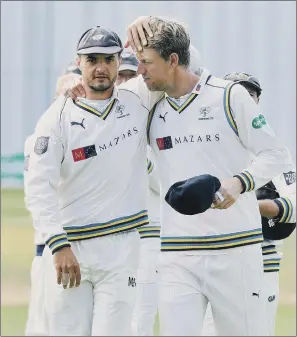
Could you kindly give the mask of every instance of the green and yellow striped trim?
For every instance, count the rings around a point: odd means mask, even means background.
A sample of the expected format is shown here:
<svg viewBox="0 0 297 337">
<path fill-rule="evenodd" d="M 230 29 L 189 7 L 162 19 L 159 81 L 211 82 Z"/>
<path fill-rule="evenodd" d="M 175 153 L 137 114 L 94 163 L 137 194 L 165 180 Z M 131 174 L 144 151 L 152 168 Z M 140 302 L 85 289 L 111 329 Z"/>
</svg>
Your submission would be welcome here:
<svg viewBox="0 0 297 337">
<path fill-rule="evenodd" d="M 209 236 L 191 237 L 161 237 L 161 251 L 176 251 L 199 250 L 216 250 L 232 248 L 237 247 L 254 244 L 260 243 L 263 241 L 262 228 L 246 231 L 227 234 Z"/>
<path fill-rule="evenodd" d="M 195 99 L 198 95 L 197 93 L 192 93 L 186 101 L 180 106 L 178 105 L 167 96 L 166 98 L 169 104 L 173 109 L 179 113 L 180 113 L 186 109 Z"/>
<path fill-rule="evenodd" d="M 160 226 L 144 226 L 139 228 L 138 227 L 138 231 L 141 239 L 148 238 L 160 238 Z"/>
<path fill-rule="evenodd" d="M 254 190 L 255 186 L 255 184 L 253 176 L 246 170 L 244 170 L 244 171 L 236 175 L 233 176 L 236 177 L 241 181 L 241 182 L 243 186 L 243 190 L 242 193 L 247 192 Z"/>
<path fill-rule="evenodd" d="M 117 100 L 115 97 L 108 105 L 104 111 L 102 113 L 93 107 L 90 106 L 90 105 L 83 103 L 79 101 L 74 101 L 74 104 L 79 107 L 99 117 L 104 120 L 106 119 L 112 110 Z"/>
<path fill-rule="evenodd" d="M 281 197 L 274 200 L 278 205 L 280 208 L 281 209 L 279 222 L 282 223 L 286 223 L 290 222 L 291 217 L 293 212 L 293 207 L 292 203 L 289 198 L 285 197 Z"/>
<path fill-rule="evenodd" d="M 58 250 L 65 247 L 70 247 L 70 244 L 67 238 L 67 235 L 63 233 L 64 234 L 59 234 L 55 235 L 50 238 L 45 242 L 47 246 L 51 249 L 52 253 L 53 254 Z"/>
<path fill-rule="evenodd" d="M 264 271 L 265 272 L 278 272 L 280 269 L 280 262 L 281 258 L 271 258 L 273 259 L 268 259 L 263 261 Z"/>
<path fill-rule="evenodd" d="M 264 256 L 269 255 L 276 254 L 278 253 L 276 249 L 276 246 L 274 245 L 270 245 L 266 246 L 262 246 L 262 255 Z"/>
<path fill-rule="evenodd" d="M 87 239 L 118 233 L 124 231 L 135 229 L 141 226 L 149 224 L 147 210 L 143 210 L 138 213 L 113 219 L 107 222 L 101 223 L 90 224 L 82 226 L 68 226 L 64 227 L 65 232 L 66 230 L 68 241 L 75 241 Z"/>
<path fill-rule="evenodd" d="M 231 128 L 237 136 L 239 135 L 237 126 L 232 114 L 232 110 L 230 106 L 230 100 L 231 88 L 237 83 L 231 83 L 227 85 L 224 91 L 224 95 L 223 102 L 225 115 L 229 124 Z"/>
</svg>

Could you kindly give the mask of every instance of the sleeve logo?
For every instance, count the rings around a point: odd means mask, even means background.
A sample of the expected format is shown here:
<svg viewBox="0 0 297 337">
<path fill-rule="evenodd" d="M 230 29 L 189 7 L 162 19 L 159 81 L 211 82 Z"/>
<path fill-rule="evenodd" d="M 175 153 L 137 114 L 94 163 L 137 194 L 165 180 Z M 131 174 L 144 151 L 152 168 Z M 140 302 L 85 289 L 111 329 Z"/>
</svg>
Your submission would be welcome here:
<svg viewBox="0 0 297 337">
<path fill-rule="evenodd" d="M 49 137 L 40 136 L 42 137 L 38 137 L 35 143 L 34 150 L 34 152 L 38 155 L 44 154 L 47 150 L 48 149 Z"/>
<path fill-rule="evenodd" d="M 287 185 L 290 185 L 296 182 L 296 172 L 290 171 L 286 173 L 283 173 L 285 180 Z"/>
<path fill-rule="evenodd" d="M 262 114 L 259 114 L 259 116 L 254 118 L 252 122 L 252 127 L 256 129 L 258 129 L 267 124 L 265 118 Z"/>
</svg>

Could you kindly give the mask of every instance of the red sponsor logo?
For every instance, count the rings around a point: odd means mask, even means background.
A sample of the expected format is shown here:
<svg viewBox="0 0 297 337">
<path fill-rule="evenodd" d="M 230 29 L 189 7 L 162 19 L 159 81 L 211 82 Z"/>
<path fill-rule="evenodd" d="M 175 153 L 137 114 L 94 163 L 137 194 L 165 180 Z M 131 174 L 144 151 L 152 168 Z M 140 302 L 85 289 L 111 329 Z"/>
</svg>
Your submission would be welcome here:
<svg viewBox="0 0 297 337">
<path fill-rule="evenodd" d="M 72 150 L 72 153 L 74 161 L 75 162 L 82 160 L 85 160 L 86 158 L 85 151 L 84 153 L 84 148 L 80 148 Z"/>
</svg>

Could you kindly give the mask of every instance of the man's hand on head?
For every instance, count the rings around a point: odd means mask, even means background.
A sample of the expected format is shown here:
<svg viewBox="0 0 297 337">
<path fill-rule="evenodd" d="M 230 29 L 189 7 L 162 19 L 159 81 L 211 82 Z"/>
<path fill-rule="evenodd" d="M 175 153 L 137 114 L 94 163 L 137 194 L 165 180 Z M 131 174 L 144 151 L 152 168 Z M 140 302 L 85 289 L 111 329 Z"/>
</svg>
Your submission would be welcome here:
<svg viewBox="0 0 297 337">
<path fill-rule="evenodd" d="M 144 48 L 142 47 L 147 45 L 147 40 L 145 36 L 145 30 L 149 36 L 149 37 L 153 37 L 153 34 L 149 25 L 149 22 L 150 16 L 142 16 L 138 18 L 133 22 L 133 23 L 128 26 L 127 31 L 127 36 L 128 40 L 125 43 L 124 47 L 126 48 L 130 46 L 132 47 L 132 48 L 135 52 L 140 51 Z"/>
</svg>

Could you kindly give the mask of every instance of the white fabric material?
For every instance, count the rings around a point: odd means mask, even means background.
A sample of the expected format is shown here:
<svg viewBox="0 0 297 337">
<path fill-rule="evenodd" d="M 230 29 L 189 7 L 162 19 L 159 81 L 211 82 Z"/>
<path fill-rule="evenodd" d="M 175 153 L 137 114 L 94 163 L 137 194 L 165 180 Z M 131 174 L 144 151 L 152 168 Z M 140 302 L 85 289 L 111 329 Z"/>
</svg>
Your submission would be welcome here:
<svg viewBox="0 0 297 337">
<path fill-rule="evenodd" d="M 27 195 L 28 191 L 28 185 L 27 174 L 30 163 L 30 155 L 33 150 L 34 146 L 34 135 L 30 135 L 26 140 L 25 142 L 24 149 L 25 165 L 24 170 L 24 199 L 26 207 L 27 209 L 28 207 Z M 44 244 L 44 239 L 43 241 L 42 233 L 38 230 L 34 229 L 34 244 L 37 245 Z"/>
<path fill-rule="evenodd" d="M 264 284 L 263 295 L 261 294 L 265 299 L 267 313 L 269 336 L 274 336 L 276 319 L 278 302 L 279 300 L 279 272 L 265 272 L 264 275 Z M 214 324 L 211 306 L 208 302 L 208 304 L 201 334 L 203 336 L 214 336 L 218 335 Z"/>
<path fill-rule="evenodd" d="M 260 244 L 249 246 L 239 247 L 212 255 L 200 255 L 195 252 L 162 252 L 160 256 L 160 263 L 158 267 L 158 285 L 160 328 L 161 336 L 200 336 L 203 325 L 205 312 L 209 301 L 213 309 L 213 316 L 217 331 L 219 336 L 267 336 L 269 331 L 267 323 L 266 308 L 266 299 L 263 295 L 264 289 L 263 269 Z"/>
<path fill-rule="evenodd" d="M 150 147 L 151 146 L 147 146 L 147 155 L 148 161 L 152 163 L 151 164 L 153 167 L 151 171 L 148 175 L 149 189 L 149 199 L 148 197 L 149 205 L 149 215 L 150 225 L 158 226 L 160 222 L 160 186 L 159 182 L 158 171 L 152 151 Z"/>
<path fill-rule="evenodd" d="M 30 298 L 28 311 L 28 315 L 25 332 L 25 336 L 49 336 L 48 321 L 46 313 L 45 296 L 45 288 L 44 269 L 43 260 L 41 256 L 35 256 L 32 263 L 31 270 L 31 281 Z"/>
<path fill-rule="evenodd" d="M 72 249 L 78 260 L 80 265 L 82 278 L 81 285 L 77 288 L 65 289 L 56 283 L 56 275 L 51 252 L 46 246 L 44 253 L 44 260 L 46 271 L 46 307 L 48 314 L 50 336 L 131 336 L 131 325 L 132 313 L 135 303 L 137 288 L 137 276 L 139 237 L 137 230 L 88 240 L 84 240 L 71 243 Z"/>
<path fill-rule="evenodd" d="M 68 99 L 62 112 L 63 98 L 58 98 L 55 102 L 41 118 L 36 128 L 34 137 L 49 137 L 48 151 L 39 155 L 32 151 L 28 175 L 28 206 L 33 218 L 34 227 L 42 233 L 45 241 L 55 235 L 66 233 L 62 227 L 68 226 L 72 227 L 98 223 L 104 223 L 125 216 L 129 216 L 147 209 L 146 137 L 145 132 L 147 116 L 147 110 L 141 106 L 139 98 L 126 90 L 121 90 L 115 105 L 123 104 L 130 115 L 124 118 L 118 118 L 114 107 L 105 120 L 73 104 L 72 100 Z M 74 162 L 74 151 L 87 146 L 94 146 L 96 150 L 96 156 Z M 84 128 L 79 125 L 70 125 L 73 121 L 81 123 L 84 118 Z M 117 158 L 118 165 L 114 165 L 114 158 Z"/>
<path fill-rule="evenodd" d="M 140 240 L 140 247 L 139 264 L 137 274 L 137 296 L 132 319 L 132 332 L 134 336 L 153 336 L 154 334 L 153 328 L 157 311 L 158 300 L 157 293 L 157 268 L 158 258 L 160 251 L 160 238 L 145 238 Z"/>
</svg>

